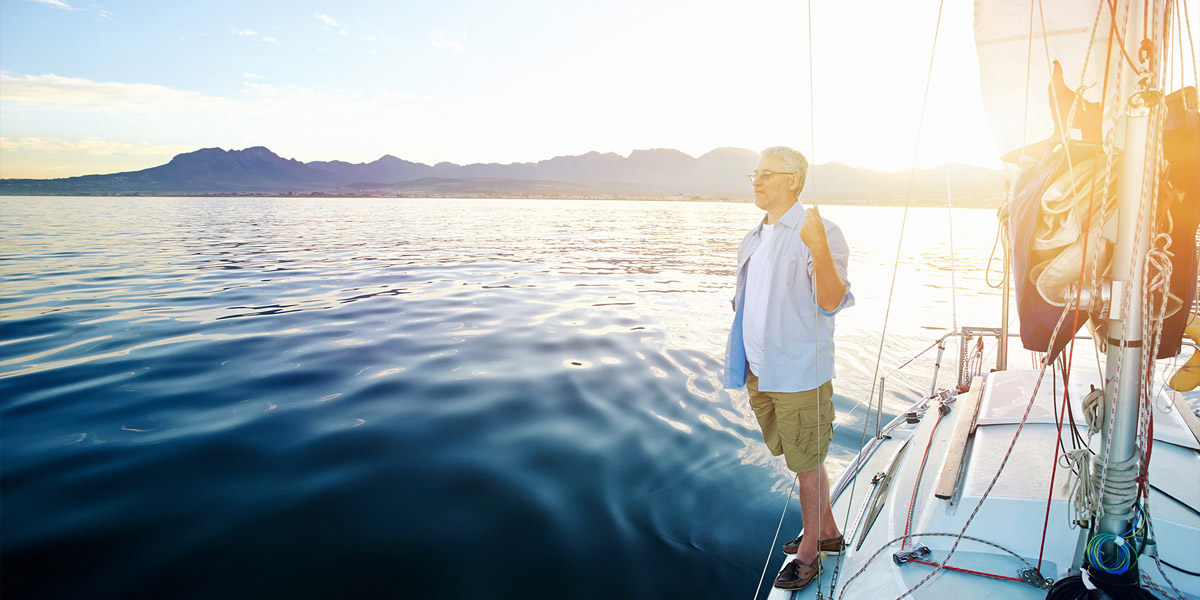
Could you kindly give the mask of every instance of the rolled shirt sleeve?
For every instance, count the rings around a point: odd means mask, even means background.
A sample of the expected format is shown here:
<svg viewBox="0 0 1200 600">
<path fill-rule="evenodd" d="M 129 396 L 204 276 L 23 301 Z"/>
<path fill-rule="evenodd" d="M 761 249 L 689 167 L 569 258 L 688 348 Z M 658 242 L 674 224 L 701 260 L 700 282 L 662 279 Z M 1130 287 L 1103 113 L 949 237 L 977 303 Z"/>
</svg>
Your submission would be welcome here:
<svg viewBox="0 0 1200 600">
<path fill-rule="evenodd" d="M 845 287 L 845 292 L 838 306 L 832 311 L 827 311 L 818 304 L 815 294 L 815 285 L 812 291 L 812 300 L 818 311 L 825 316 L 834 316 L 844 308 L 855 305 L 855 299 L 851 291 L 851 286 L 848 275 L 849 247 L 838 225 L 824 219 L 827 239 L 836 270 Z M 814 276 L 811 254 L 808 261 L 808 274 L 811 280 Z"/>
</svg>

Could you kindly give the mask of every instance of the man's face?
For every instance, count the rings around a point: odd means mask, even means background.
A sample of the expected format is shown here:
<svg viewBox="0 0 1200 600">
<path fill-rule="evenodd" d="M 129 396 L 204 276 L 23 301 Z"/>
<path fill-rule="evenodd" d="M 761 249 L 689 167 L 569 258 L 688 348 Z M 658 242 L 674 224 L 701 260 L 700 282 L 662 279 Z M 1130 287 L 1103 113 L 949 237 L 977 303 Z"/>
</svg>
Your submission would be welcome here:
<svg viewBox="0 0 1200 600">
<path fill-rule="evenodd" d="M 759 175 L 753 183 L 756 207 L 766 211 L 788 208 L 795 200 L 794 189 L 798 184 L 796 175 L 788 174 L 791 170 L 783 159 L 776 156 L 764 156 L 759 161 L 755 171 Z M 774 174 L 763 176 L 767 171 Z"/>
</svg>

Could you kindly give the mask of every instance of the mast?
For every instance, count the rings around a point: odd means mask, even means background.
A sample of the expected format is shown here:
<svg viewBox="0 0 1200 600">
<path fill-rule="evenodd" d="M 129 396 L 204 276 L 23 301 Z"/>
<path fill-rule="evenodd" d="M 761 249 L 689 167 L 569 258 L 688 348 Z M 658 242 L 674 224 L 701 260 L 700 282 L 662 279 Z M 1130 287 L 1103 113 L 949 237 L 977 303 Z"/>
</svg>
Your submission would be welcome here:
<svg viewBox="0 0 1200 600">
<path fill-rule="evenodd" d="M 1122 143 L 1116 203 L 1118 231 L 1112 257 L 1112 307 L 1106 319 L 1109 327 L 1103 411 L 1103 423 L 1113 422 L 1111 432 L 1107 426 L 1101 428 L 1100 464 L 1109 466 L 1108 481 L 1103 491 L 1104 513 L 1098 524 L 1099 532 L 1120 535 L 1129 530 L 1134 516 L 1131 498 L 1136 501 L 1136 482 L 1123 476 L 1120 483 L 1113 481 L 1112 467 L 1135 458 L 1143 363 L 1143 304 L 1144 268 L 1153 226 L 1153 203 L 1148 200 L 1154 192 L 1159 158 L 1156 151 L 1148 154 L 1147 149 L 1157 138 L 1162 117 L 1156 52 L 1162 47 L 1158 43 L 1142 65 L 1142 74 L 1128 68 L 1121 69 L 1122 104 L 1118 118 L 1123 118 L 1124 133 L 1118 128 L 1115 138 Z M 1129 56 L 1139 56 L 1143 27 L 1148 27 L 1150 37 L 1157 37 L 1159 24 L 1152 19 L 1147 26 L 1141 2 L 1131 7 L 1119 5 L 1115 14 L 1127 13 L 1124 41 Z M 1163 14 L 1160 0 L 1152 3 L 1150 15 Z"/>
</svg>

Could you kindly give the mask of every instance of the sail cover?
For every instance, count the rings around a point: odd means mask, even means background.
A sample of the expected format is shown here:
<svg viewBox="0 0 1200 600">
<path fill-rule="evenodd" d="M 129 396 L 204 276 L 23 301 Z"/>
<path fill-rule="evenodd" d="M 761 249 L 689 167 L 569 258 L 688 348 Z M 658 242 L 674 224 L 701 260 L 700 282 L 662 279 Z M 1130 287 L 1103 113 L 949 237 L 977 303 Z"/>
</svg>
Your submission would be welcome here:
<svg viewBox="0 0 1200 600">
<path fill-rule="evenodd" d="M 993 134 L 1007 161 L 1024 167 L 1012 188 L 1009 211 L 1015 285 L 1023 346 L 1056 355 L 1087 319 L 1087 314 L 1069 315 L 1054 344 L 1049 340 L 1065 306 L 1068 286 L 1075 281 L 1086 282 L 1106 269 L 1108 242 L 1089 248 L 1087 269 L 1082 266 L 1085 239 L 1095 234 L 1080 230 L 1084 222 L 1104 230 L 1106 240 L 1112 240 L 1111 188 L 1088 161 L 1097 157 L 1096 146 L 1107 139 L 1115 144 L 1111 165 L 1120 160 L 1121 134 L 1113 131 L 1134 88 L 1131 63 L 1141 63 L 1139 51 L 1144 35 L 1161 39 L 1147 31 L 1125 32 L 1127 11 L 1146 10 L 1147 3 L 1118 0 L 1112 5 L 1102 0 L 976 0 L 975 37 L 979 61 L 982 98 Z M 1177 355 L 1188 309 L 1194 302 L 1197 276 L 1196 231 L 1200 210 L 1200 119 L 1194 87 L 1167 95 L 1164 130 L 1165 185 L 1160 191 L 1159 231 L 1170 232 L 1173 270 L 1170 285 L 1176 312 L 1164 321 L 1158 358 Z M 1047 231 L 1046 224 L 1060 224 L 1065 230 Z M 1067 172 L 1067 155 L 1077 167 Z M 1149 16 L 1161 26 L 1163 14 Z M 1065 141 L 1071 151 L 1061 150 Z"/>
</svg>

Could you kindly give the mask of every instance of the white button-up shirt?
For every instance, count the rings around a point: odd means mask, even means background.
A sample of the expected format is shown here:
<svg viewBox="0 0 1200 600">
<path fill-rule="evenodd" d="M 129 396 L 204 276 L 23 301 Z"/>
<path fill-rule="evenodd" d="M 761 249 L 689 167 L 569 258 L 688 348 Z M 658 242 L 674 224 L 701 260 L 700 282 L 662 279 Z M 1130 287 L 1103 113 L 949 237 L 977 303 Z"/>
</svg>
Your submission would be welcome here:
<svg viewBox="0 0 1200 600">
<path fill-rule="evenodd" d="M 824 220 L 826 235 L 835 266 L 847 289 L 839 306 L 830 312 L 819 307 L 815 295 L 811 252 L 798 235 L 807 214 L 804 207 L 798 200 L 774 225 L 775 231 L 770 240 L 770 283 L 766 305 L 766 327 L 763 336 L 763 359 L 757 374 L 761 391 L 794 392 L 814 389 L 834 378 L 834 314 L 855 303 L 847 276 L 849 249 L 840 228 L 828 220 Z M 744 303 L 748 262 L 762 242 L 761 222 L 744 237 L 739 247 L 736 289 L 733 301 L 735 316 L 727 344 L 723 384 L 727 389 L 745 386 L 748 370 L 743 339 Z"/>
</svg>

